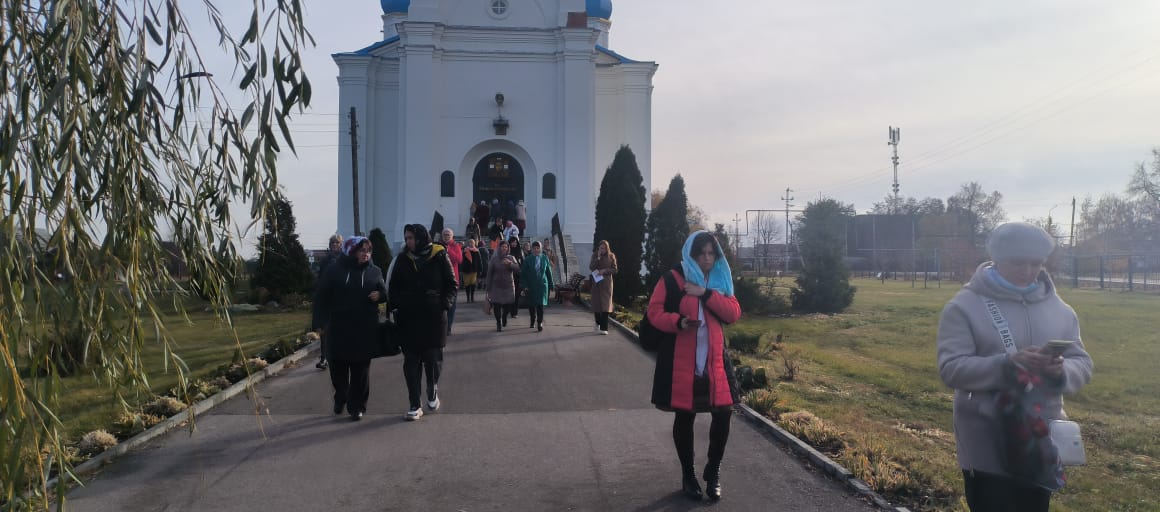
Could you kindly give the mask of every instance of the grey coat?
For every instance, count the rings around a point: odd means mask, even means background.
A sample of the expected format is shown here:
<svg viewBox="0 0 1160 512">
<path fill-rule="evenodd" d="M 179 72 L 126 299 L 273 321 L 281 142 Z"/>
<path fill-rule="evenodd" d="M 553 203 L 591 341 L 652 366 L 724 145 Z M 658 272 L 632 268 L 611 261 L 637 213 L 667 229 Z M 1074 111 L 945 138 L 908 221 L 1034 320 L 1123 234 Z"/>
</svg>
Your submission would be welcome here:
<svg viewBox="0 0 1160 512">
<path fill-rule="evenodd" d="M 990 297 L 994 300 L 1008 323 L 1018 348 L 1045 344 L 1053 338 L 1077 341 L 1064 353 L 1063 378 L 1055 382 L 1045 378 L 1046 385 L 1055 387 L 1055 398 L 1047 402 L 1047 418 L 1065 418 L 1062 394 L 1075 394 L 1091 379 L 1092 361 L 1083 346 L 1077 317 L 1073 309 L 1060 299 L 1047 272 L 1040 273 L 1038 289 L 1024 296 L 1001 287 L 986 278 L 990 262 L 979 266 L 972 278 L 943 309 L 939 325 L 937 343 L 938 365 L 942 381 L 954 389 L 954 426 L 959 464 L 963 468 L 1005 476 L 1002 436 L 995 400 L 996 393 L 1015 386 L 1008 357 L 998 332 L 980 296 Z"/>
<path fill-rule="evenodd" d="M 486 282 L 486 286 L 488 297 L 488 301 L 494 304 L 512 304 L 516 303 L 514 274 L 519 271 L 520 267 L 514 257 L 501 258 L 497 255 L 489 261 Z"/>
</svg>

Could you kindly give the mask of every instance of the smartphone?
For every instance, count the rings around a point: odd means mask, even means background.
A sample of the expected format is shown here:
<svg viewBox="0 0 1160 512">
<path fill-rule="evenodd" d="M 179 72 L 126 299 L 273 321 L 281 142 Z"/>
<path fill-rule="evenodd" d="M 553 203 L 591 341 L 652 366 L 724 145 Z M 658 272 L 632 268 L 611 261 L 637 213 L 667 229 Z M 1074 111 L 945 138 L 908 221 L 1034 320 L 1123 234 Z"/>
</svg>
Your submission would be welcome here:
<svg viewBox="0 0 1160 512">
<path fill-rule="evenodd" d="M 687 319 L 686 322 L 686 326 L 689 328 L 699 328 L 699 327 L 702 323 L 702 321 L 697 319 Z"/>
<path fill-rule="evenodd" d="M 1076 342 L 1073 340 L 1064 340 L 1054 339 L 1048 341 L 1044 346 L 1046 351 L 1058 355 L 1062 354 Z"/>
</svg>

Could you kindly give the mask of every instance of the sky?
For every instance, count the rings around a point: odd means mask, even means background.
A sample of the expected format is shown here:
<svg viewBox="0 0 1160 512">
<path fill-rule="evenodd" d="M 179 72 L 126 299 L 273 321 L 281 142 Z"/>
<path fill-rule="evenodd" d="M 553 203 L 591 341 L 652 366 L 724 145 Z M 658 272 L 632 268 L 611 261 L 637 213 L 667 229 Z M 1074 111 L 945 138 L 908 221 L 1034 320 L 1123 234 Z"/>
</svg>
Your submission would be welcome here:
<svg viewBox="0 0 1160 512">
<path fill-rule="evenodd" d="M 733 231 L 735 216 L 745 217 L 745 210 L 783 209 L 787 187 L 796 210 L 821 197 L 835 198 L 864 212 L 890 192 L 893 172 L 887 127 L 901 127 L 899 180 L 902 196 L 947 198 L 969 180 L 1002 194 L 1009 221 L 1053 216 L 1056 223 L 1067 223 L 1073 198 L 1123 192 L 1136 165 L 1151 158 L 1151 149 L 1160 145 L 1160 45 L 1160 2 L 1149 0 L 1048 0 L 945 2 L 922 0 L 816 0 L 809 2 L 766 1 L 614 0 L 610 48 L 630 58 L 658 62 L 653 95 L 653 189 L 664 189 L 677 172 L 686 179 L 689 201 Z M 358 49 L 381 39 L 381 9 L 378 0 L 304 0 L 308 26 L 318 45 L 306 51 L 304 64 L 314 90 L 311 109 L 291 125 L 299 152 L 280 161 L 279 176 L 294 207 L 304 246 L 322 248 L 335 227 L 338 137 L 346 137 L 346 117 L 338 113 L 337 69 L 330 54 Z M 246 5 L 222 7 L 241 34 L 246 21 Z"/>
</svg>

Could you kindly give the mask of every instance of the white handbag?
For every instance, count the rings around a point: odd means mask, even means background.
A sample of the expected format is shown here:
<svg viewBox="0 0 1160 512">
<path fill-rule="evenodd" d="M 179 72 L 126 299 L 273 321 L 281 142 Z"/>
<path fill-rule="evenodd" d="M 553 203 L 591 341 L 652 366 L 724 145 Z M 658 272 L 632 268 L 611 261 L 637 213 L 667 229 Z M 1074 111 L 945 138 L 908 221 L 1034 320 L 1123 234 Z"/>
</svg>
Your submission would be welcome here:
<svg viewBox="0 0 1160 512">
<path fill-rule="evenodd" d="M 1075 421 L 1063 420 L 1050 420 L 1049 425 L 1049 436 L 1059 452 L 1061 463 L 1066 466 L 1086 465 L 1086 458 L 1079 425 Z M 994 300 L 979 295 L 986 307 L 995 327 L 999 334 L 1008 355 L 1014 355 L 1017 351 L 1009 326 Z"/>
</svg>

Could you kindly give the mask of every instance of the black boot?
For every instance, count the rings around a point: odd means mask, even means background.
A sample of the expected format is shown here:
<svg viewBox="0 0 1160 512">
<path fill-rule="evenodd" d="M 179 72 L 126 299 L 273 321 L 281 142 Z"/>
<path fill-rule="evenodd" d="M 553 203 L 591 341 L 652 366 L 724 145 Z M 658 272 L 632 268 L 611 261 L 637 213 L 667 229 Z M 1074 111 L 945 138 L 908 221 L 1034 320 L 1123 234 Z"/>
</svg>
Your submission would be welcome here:
<svg viewBox="0 0 1160 512">
<path fill-rule="evenodd" d="M 716 461 L 711 461 L 706 465 L 703 476 L 706 483 L 705 493 L 711 500 L 715 501 L 721 499 L 720 472 L 720 460 Z"/>
<path fill-rule="evenodd" d="M 692 500 L 700 501 L 702 498 L 702 491 L 697 480 L 694 466 L 688 465 L 682 467 L 682 491 L 685 496 Z"/>
</svg>

